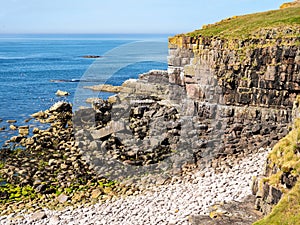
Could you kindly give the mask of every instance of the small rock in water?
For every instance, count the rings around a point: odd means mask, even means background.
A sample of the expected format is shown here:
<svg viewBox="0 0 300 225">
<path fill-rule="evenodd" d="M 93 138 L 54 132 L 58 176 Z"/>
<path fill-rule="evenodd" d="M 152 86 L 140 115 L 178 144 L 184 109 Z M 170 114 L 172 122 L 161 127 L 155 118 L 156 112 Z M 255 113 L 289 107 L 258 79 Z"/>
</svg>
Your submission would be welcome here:
<svg viewBox="0 0 300 225">
<path fill-rule="evenodd" d="M 56 95 L 59 96 L 67 96 L 71 94 L 65 91 L 57 90 Z"/>
<path fill-rule="evenodd" d="M 4 131 L 6 128 L 7 127 L 0 127 L 0 131 Z"/>
<path fill-rule="evenodd" d="M 17 126 L 16 126 L 12 124 L 8 127 L 12 130 L 17 130 Z"/>
<path fill-rule="evenodd" d="M 26 119 L 25 118 L 24 122 L 27 123 L 32 119 L 30 118 Z"/>
<path fill-rule="evenodd" d="M 8 120 L 5 122 L 10 123 L 16 123 L 18 121 L 14 120 Z"/>
</svg>

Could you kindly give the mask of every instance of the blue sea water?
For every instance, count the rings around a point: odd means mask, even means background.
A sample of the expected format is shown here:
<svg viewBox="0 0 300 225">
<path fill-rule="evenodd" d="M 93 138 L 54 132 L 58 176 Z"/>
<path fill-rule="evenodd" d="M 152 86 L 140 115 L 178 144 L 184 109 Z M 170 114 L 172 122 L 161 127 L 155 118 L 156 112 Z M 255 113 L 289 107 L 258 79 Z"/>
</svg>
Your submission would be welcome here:
<svg viewBox="0 0 300 225">
<path fill-rule="evenodd" d="M 85 99 L 89 97 L 95 97 L 99 96 L 105 98 L 110 95 L 106 93 L 98 94 L 82 87 L 103 83 L 119 85 L 125 80 L 131 78 L 137 78 L 139 74 L 146 72 L 152 69 L 167 69 L 167 39 L 169 35 L 106 35 L 0 35 L 0 97 L 1 101 L 0 112 L 0 127 L 10 127 L 6 120 L 13 119 L 18 120 L 17 125 L 25 125 L 24 120 L 30 117 L 32 113 L 49 108 L 51 105 L 60 100 L 65 100 L 73 103 L 76 108 L 86 104 Z M 6 130 L 6 132 L 0 132 L 0 144 L 13 133 Z M 61 98 L 55 95 L 56 90 L 61 90 L 69 92 L 70 96 Z M 83 58 L 86 55 L 96 55 L 102 57 L 97 59 Z M 54 80 L 61 80 L 64 82 L 51 82 Z"/>
</svg>

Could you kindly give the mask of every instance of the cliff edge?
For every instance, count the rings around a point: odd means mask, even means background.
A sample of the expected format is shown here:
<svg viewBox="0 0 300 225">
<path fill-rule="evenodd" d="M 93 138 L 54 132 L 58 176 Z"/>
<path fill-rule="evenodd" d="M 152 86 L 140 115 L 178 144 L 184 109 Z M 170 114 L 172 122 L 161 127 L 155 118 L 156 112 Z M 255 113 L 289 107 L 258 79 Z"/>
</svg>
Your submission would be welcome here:
<svg viewBox="0 0 300 225">
<path fill-rule="evenodd" d="M 269 147 L 274 148 L 268 156 L 264 177 L 254 179 L 253 186 L 253 192 L 257 197 L 256 208 L 268 216 L 255 224 L 300 224 L 299 209 L 299 164 L 299 115 L 298 111 L 300 87 L 300 7 L 299 0 L 291 3 L 285 3 L 277 10 L 228 18 L 214 24 L 205 25 L 199 30 L 185 34 L 177 35 L 169 39 L 169 67 L 170 83 L 184 87 L 187 97 L 200 104 L 206 104 L 207 109 L 211 112 L 211 105 L 226 106 L 227 111 L 222 112 L 223 117 L 229 116 L 225 126 L 219 126 L 224 131 L 221 135 L 223 142 L 216 155 L 224 159 L 224 155 L 248 155 L 253 153 L 259 147 Z"/>
</svg>

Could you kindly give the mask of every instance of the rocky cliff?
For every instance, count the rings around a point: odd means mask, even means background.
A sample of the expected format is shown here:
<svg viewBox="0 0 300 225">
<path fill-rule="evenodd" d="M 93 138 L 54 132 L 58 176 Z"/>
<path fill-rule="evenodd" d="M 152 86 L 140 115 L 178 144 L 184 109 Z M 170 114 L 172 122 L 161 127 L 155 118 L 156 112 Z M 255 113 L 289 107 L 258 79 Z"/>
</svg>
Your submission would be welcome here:
<svg viewBox="0 0 300 225">
<path fill-rule="evenodd" d="M 152 71 L 141 75 L 138 80 L 128 80 L 120 88 L 120 93 L 107 100 L 100 99 L 93 102 L 93 108 L 79 110 L 73 114 L 72 124 L 66 126 L 65 115 L 70 120 L 70 109 L 66 112 L 55 112 L 55 117 L 47 113 L 39 114 L 40 120 L 51 123 L 59 118 L 59 127 L 53 125 L 46 131 L 35 130 L 33 137 L 27 137 L 28 132 L 9 141 L 17 142 L 29 151 L 42 147 L 54 149 L 53 153 L 74 150 L 74 161 L 69 159 L 63 154 L 58 155 L 55 161 L 45 158 L 50 172 L 55 170 L 57 163 L 61 168 L 57 171 L 59 179 L 54 175 L 42 177 L 56 184 L 66 177 L 59 174 L 68 168 L 69 177 L 63 185 L 71 185 L 69 181 L 78 176 L 72 170 L 78 168 L 76 159 L 81 157 L 84 170 L 90 169 L 100 177 L 136 185 L 141 190 L 153 184 L 157 185 L 167 183 L 178 175 L 185 174 L 196 167 L 200 172 L 207 168 L 214 170 L 214 174 L 225 174 L 249 156 L 255 157 L 265 153 L 271 148 L 275 147 L 269 156 L 264 178 L 254 179 L 253 191 L 257 198 L 256 203 L 257 208 L 267 215 L 282 198 L 285 202 L 290 189 L 298 187 L 297 180 L 300 173 L 298 141 L 299 126 L 297 120 L 299 113 L 295 105 L 300 104 L 297 98 L 300 88 L 300 7 L 294 5 L 277 11 L 229 18 L 213 25 L 206 25 L 202 29 L 188 34 L 178 35 L 169 39 L 168 71 Z M 28 177 L 27 183 L 34 182 L 35 177 Z M 294 130 L 290 132 L 294 120 L 296 124 Z M 56 137 L 62 137 L 61 142 L 57 143 Z M 236 176 L 229 177 L 239 183 Z M 281 139 L 281 144 L 274 145 Z M 70 138 L 64 138 L 67 133 Z"/>
<path fill-rule="evenodd" d="M 273 213 L 260 224 L 269 224 L 270 220 L 274 224 L 281 224 L 289 220 L 281 215 L 284 211 L 293 220 L 292 224 L 297 224 L 297 219 L 294 214 L 297 210 L 295 206 L 299 194 L 297 190 L 297 181 L 299 176 L 298 129 L 299 105 L 297 97 L 299 93 L 300 57 L 300 38 L 299 25 L 275 27 L 259 29 L 245 37 L 237 38 L 238 32 L 233 31 L 233 38 L 228 38 L 225 31 L 209 37 L 207 33 L 216 31 L 215 27 L 221 29 L 236 18 L 234 17 L 213 25 L 204 26 L 204 29 L 183 35 L 178 35 L 169 39 L 169 81 L 171 85 L 183 87 L 187 98 L 195 102 L 193 110 L 209 128 L 215 131 L 213 136 L 209 133 L 200 133 L 199 138 L 216 141 L 210 146 L 205 145 L 203 149 L 199 148 L 197 154 L 200 162 L 204 152 L 213 152 L 212 165 L 224 163 L 225 159 L 248 155 L 253 153 L 262 147 L 273 147 L 282 137 L 287 136 L 276 145 L 268 158 L 264 178 L 254 179 L 253 193 L 257 196 L 256 207 L 265 214 L 269 214 L 275 205 L 284 197 Z M 280 8 L 293 7 L 299 14 L 299 6 L 297 2 Z M 203 113 L 203 107 L 209 112 L 216 112 L 213 117 Z M 295 122 L 293 130 L 287 135 L 289 127 Z"/>
<path fill-rule="evenodd" d="M 213 127 L 222 142 L 217 155 L 223 155 L 243 152 L 250 153 L 261 147 L 273 146 L 275 142 L 287 133 L 287 124 L 291 122 L 292 105 L 299 91 L 299 71 L 300 67 L 299 30 L 269 30 L 261 33 L 262 38 L 245 40 L 228 40 L 214 37 L 210 38 L 200 36 L 191 38 L 187 35 L 182 35 L 170 38 L 169 43 L 170 53 L 169 60 L 169 80 L 170 84 L 181 87 L 185 90 L 187 98 L 197 102 L 194 111 L 199 115 L 203 115 L 203 107 L 208 112 L 216 112 L 213 117 L 206 115 L 202 116 L 203 122 Z M 292 38 L 277 37 L 279 33 L 289 32 L 295 34 Z M 218 123 L 213 125 L 214 121 Z"/>
</svg>

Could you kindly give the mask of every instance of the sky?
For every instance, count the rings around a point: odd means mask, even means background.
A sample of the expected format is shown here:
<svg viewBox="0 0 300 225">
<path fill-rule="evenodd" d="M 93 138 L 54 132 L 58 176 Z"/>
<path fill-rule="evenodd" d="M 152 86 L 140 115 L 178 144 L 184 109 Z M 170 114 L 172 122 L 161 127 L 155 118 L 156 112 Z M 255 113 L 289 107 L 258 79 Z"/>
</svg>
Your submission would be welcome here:
<svg viewBox="0 0 300 225">
<path fill-rule="evenodd" d="M 232 16 L 264 11 L 274 9 L 278 9 L 281 4 L 290 0 L 105 0 L 4 0 L 0 0 L 0 34 L 53 33 L 60 33 L 64 34 L 73 33 L 135 33 L 161 33 L 172 34 L 189 32 L 200 28 L 204 24 L 213 23 L 225 18 Z"/>
</svg>

